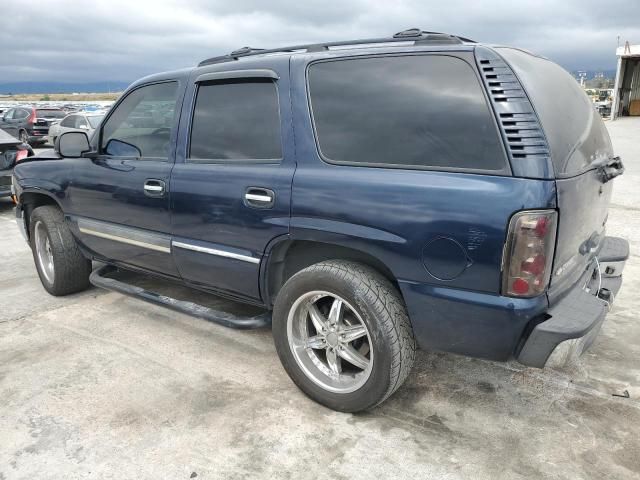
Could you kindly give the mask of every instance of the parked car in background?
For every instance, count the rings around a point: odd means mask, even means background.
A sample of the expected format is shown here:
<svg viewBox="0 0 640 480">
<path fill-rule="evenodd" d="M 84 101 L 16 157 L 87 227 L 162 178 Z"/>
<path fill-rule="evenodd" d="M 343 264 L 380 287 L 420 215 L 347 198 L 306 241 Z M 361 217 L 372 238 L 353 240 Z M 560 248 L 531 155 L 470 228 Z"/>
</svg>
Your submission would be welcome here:
<svg viewBox="0 0 640 480">
<path fill-rule="evenodd" d="M 46 142 L 49 129 L 51 124 L 62 119 L 66 115 L 64 111 L 58 108 L 38 108 L 27 106 L 11 108 L 4 112 L 0 118 L 0 129 L 19 139 L 24 143 L 32 145 L 40 144 Z"/>
<path fill-rule="evenodd" d="M 105 114 L 101 114 L 80 112 L 81 113 L 73 113 L 66 116 L 58 123 L 54 123 L 49 127 L 48 142 L 52 145 L 54 145 L 56 138 L 63 133 L 71 131 L 84 131 L 90 137 L 99 125 Z"/>
<path fill-rule="evenodd" d="M 0 198 L 11 195 L 11 179 L 14 167 L 17 163 L 26 158 L 34 155 L 33 151 L 29 145 L 23 143 L 18 139 L 1 130 L 0 131 Z"/>
</svg>

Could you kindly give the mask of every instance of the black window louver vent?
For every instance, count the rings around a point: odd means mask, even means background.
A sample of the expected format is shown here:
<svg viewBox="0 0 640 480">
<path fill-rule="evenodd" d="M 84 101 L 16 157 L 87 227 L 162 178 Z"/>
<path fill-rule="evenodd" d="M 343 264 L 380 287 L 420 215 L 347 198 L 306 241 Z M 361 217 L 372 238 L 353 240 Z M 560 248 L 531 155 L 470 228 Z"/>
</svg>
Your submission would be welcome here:
<svg viewBox="0 0 640 480">
<path fill-rule="evenodd" d="M 489 48 L 477 47 L 476 52 L 476 57 L 481 74 L 498 119 L 501 132 L 506 144 L 514 173 L 519 169 L 517 165 L 525 160 L 531 163 L 523 170 L 542 172 L 539 176 L 545 177 L 550 164 L 550 151 L 544 133 L 534 109 L 516 77 L 509 66 L 499 55 Z"/>
</svg>

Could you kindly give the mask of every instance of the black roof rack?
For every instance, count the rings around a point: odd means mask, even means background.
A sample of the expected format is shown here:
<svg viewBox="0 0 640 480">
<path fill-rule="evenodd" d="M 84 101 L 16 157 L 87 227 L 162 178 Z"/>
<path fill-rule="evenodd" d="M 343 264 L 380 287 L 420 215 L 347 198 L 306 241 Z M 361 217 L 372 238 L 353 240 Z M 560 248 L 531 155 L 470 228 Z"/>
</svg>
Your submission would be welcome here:
<svg viewBox="0 0 640 480">
<path fill-rule="evenodd" d="M 412 28 L 396 33 L 390 38 L 376 38 L 333 42 L 325 43 L 300 45 L 271 49 L 264 49 L 248 47 L 244 47 L 234 51 L 229 54 L 210 58 L 199 63 L 198 66 L 202 66 L 236 60 L 242 57 L 264 54 L 275 53 L 298 52 L 312 52 L 325 51 L 332 47 L 386 43 L 414 41 L 414 45 L 429 44 L 461 44 L 466 42 L 473 43 L 477 43 L 472 40 L 462 37 L 445 33 L 425 31 L 417 28 Z"/>
</svg>

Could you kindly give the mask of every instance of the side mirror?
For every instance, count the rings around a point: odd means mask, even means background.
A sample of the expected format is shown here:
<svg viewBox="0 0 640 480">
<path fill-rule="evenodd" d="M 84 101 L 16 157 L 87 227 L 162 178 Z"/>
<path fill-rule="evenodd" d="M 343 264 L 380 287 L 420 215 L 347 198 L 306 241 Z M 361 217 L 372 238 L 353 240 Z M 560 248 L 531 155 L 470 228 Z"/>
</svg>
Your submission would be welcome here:
<svg viewBox="0 0 640 480">
<path fill-rule="evenodd" d="M 76 158 L 82 157 L 83 153 L 90 151 L 90 146 L 87 134 L 83 132 L 65 132 L 56 139 L 55 146 L 55 150 L 61 157 Z"/>
</svg>

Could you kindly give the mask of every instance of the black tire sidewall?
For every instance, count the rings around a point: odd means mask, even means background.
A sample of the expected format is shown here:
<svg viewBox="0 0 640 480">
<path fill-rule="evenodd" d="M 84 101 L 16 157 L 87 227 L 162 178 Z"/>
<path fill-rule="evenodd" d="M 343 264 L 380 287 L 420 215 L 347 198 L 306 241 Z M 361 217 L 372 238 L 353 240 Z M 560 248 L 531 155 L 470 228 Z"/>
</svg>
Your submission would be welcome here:
<svg viewBox="0 0 640 480">
<path fill-rule="evenodd" d="M 44 215 L 41 215 L 36 208 L 30 220 L 30 233 L 31 247 L 34 260 L 39 277 L 44 288 L 50 293 L 54 294 L 55 288 L 56 278 L 58 274 L 58 269 L 56 263 L 56 257 L 57 257 L 51 233 L 51 226 Z M 41 222 L 44 226 L 47 235 L 53 251 L 54 273 L 54 279 L 53 283 L 49 282 L 43 273 L 41 267 L 38 257 L 35 232 L 35 227 L 38 222 Z"/>
<path fill-rule="evenodd" d="M 324 270 L 304 271 L 297 274 L 288 281 L 278 294 L 273 313 L 273 334 L 277 352 L 286 371 L 299 388 L 314 400 L 332 409 L 347 412 L 354 412 L 375 406 L 385 395 L 390 384 L 391 353 L 387 338 L 376 318 L 376 314 L 365 299 L 365 292 L 355 279 L 348 276 L 338 276 Z M 372 371 L 368 380 L 360 389 L 350 393 L 336 393 L 327 391 L 307 377 L 298 364 L 289 346 L 287 334 L 287 324 L 289 313 L 295 301 L 303 295 L 314 290 L 325 291 L 341 297 L 356 309 L 368 329 L 373 347 L 374 358 Z"/>
<path fill-rule="evenodd" d="M 89 277 L 91 270 L 91 261 L 85 257 L 79 249 L 75 239 L 65 222 L 63 213 L 58 207 L 48 205 L 35 208 L 29 218 L 30 243 L 36 268 L 42 284 L 46 291 L 55 296 L 66 295 L 84 290 L 89 287 Z M 38 260 L 35 236 L 35 225 L 41 221 L 50 243 L 53 256 L 54 269 L 53 282 L 49 282 L 43 274 Z"/>
</svg>

